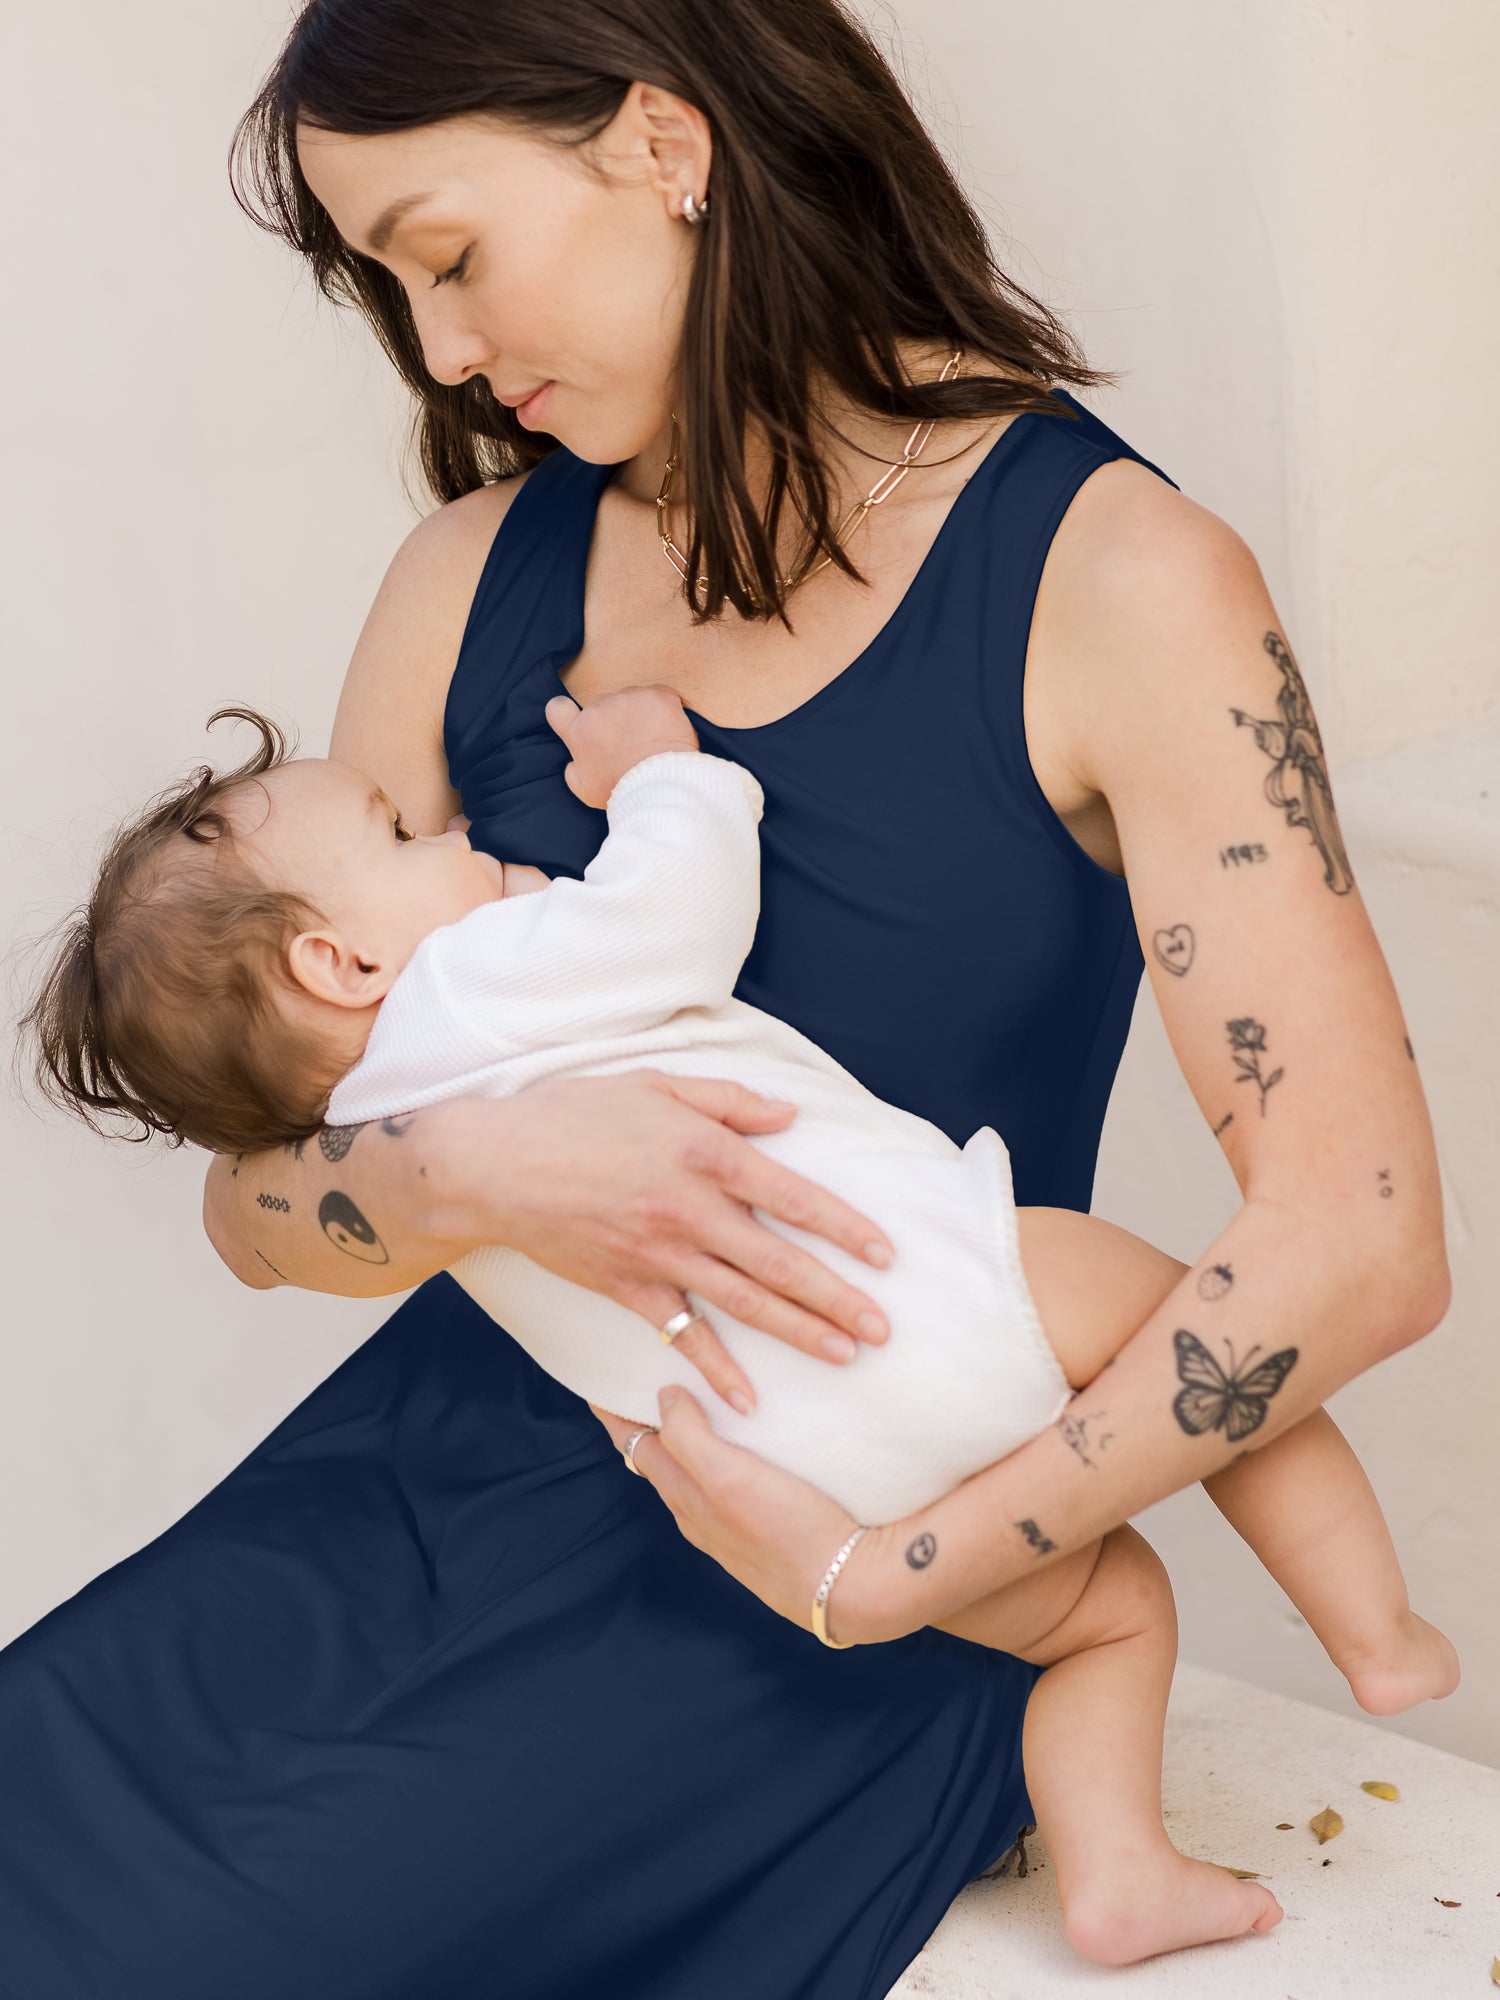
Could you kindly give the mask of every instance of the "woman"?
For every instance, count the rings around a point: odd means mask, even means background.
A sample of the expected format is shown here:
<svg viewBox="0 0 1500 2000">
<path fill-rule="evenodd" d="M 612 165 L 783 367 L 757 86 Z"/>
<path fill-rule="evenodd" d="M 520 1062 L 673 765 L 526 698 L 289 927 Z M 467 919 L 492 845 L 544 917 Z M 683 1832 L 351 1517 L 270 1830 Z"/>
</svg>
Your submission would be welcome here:
<svg viewBox="0 0 1500 2000">
<path fill-rule="evenodd" d="M 479 845 L 579 876 L 605 828 L 566 788 L 545 701 L 662 679 L 683 694 L 704 746 L 745 762 L 766 788 L 762 924 L 738 991 L 810 1033 L 874 1089 L 964 1138 L 989 1121 L 1008 1141 L 1021 1203 L 1087 1209 L 1100 1124 L 1144 959 L 1188 1079 L 1246 1194 L 1208 1258 L 1302 1360 L 1251 1442 L 1264 1446 L 1360 1369 L 1435 1325 L 1447 1293 L 1431 1132 L 1393 991 L 1341 852 L 1311 710 L 1249 552 L 1057 386 L 1099 382 L 1044 310 L 991 269 L 977 224 L 877 55 L 831 0 L 313 0 L 241 134 L 241 189 L 331 291 L 363 309 L 420 401 L 423 461 L 441 506 L 398 553 L 350 668 L 331 751 L 374 773 L 419 831 L 464 813 Z M 211 1237 L 245 1281 L 372 1295 L 432 1280 L 183 1521 L 17 1641 L 0 1676 L 10 1811 L 0 1981 L 36 2000 L 97 1989 L 121 1996 L 640 1996 L 640 2000 L 879 2000 L 962 1884 L 1003 1852 L 1028 1813 L 1019 1760 L 1031 1669 L 926 1626 L 1232 1460 L 1223 1436 L 1173 1425 L 1173 1330 L 1195 1306 L 1186 1282 L 1058 1427 L 922 1515 L 865 1537 L 830 1600 L 842 1661 L 809 1637 L 811 1597 L 851 1522 L 825 1495 L 720 1442 L 690 1396 L 620 1465 L 615 1428 L 544 1377 L 440 1273 L 477 1242 L 503 1241 L 648 1316 L 702 1366 L 706 1397 L 746 1388 L 690 1304 L 708 1300 L 809 1349 L 857 1335 L 872 1303 L 755 1219 L 759 1207 L 862 1252 L 867 1219 L 772 1164 L 749 1140 L 787 1118 L 734 1085 L 640 1073 L 437 1107 L 387 1128 L 324 1131 L 318 1147 L 213 1163 L 205 1201 Z"/>
</svg>

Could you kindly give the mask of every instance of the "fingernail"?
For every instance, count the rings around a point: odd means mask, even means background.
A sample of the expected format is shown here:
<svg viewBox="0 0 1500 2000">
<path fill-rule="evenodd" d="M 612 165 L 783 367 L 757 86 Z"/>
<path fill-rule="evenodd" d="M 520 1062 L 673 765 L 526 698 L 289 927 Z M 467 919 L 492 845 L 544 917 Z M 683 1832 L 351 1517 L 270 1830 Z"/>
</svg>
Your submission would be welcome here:
<svg viewBox="0 0 1500 2000">
<path fill-rule="evenodd" d="M 875 1312 L 867 1311 L 858 1314 L 857 1325 L 861 1333 L 874 1340 L 879 1340 L 884 1338 L 888 1330 L 884 1319 Z"/>
<path fill-rule="evenodd" d="M 678 1398 L 679 1390 L 675 1387 L 668 1386 L 659 1391 L 659 1408 L 664 1412 L 670 1409 Z"/>
<path fill-rule="evenodd" d="M 821 1345 L 823 1354 L 831 1360 L 846 1363 L 853 1360 L 857 1351 L 857 1345 L 848 1335 L 828 1335 L 823 1338 Z"/>
<path fill-rule="evenodd" d="M 794 1102 L 767 1098 L 763 1100 L 767 1108 L 778 1112 L 795 1110 L 797 1108 Z"/>
<path fill-rule="evenodd" d="M 737 1388 L 728 1392 L 728 1400 L 735 1409 L 743 1416 L 748 1416 L 751 1412 L 753 1406 L 749 1397 L 742 1391 Z"/>
<path fill-rule="evenodd" d="M 866 1260 L 881 1268 L 887 1268 L 892 1261 L 892 1253 L 885 1244 L 872 1241 L 865 1246 L 864 1253 Z"/>
</svg>

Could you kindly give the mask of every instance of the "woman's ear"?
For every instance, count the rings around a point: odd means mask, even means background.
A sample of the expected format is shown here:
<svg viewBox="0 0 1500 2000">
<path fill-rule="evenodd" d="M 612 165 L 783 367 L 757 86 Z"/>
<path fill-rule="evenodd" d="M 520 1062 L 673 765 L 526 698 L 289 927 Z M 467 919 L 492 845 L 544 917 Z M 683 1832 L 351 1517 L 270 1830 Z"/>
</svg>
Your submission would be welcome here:
<svg viewBox="0 0 1500 2000">
<path fill-rule="evenodd" d="M 296 984 L 316 1000 L 352 1009 L 368 1008 L 382 1000 L 394 982 L 395 972 L 366 961 L 338 931 L 313 931 L 297 934 L 287 948 L 287 968 Z"/>
<path fill-rule="evenodd" d="M 669 215 L 675 220 L 683 219 L 683 196 L 688 195 L 701 207 L 708 195 L 713 146 L 709 121 L 698 108 L 661 86 L 637 81 L 632 84 L 613 123 L 620 127 L 619 138 L 638 147 L 649 159 L 650 185 L 663 199 Z"/>
</svg>

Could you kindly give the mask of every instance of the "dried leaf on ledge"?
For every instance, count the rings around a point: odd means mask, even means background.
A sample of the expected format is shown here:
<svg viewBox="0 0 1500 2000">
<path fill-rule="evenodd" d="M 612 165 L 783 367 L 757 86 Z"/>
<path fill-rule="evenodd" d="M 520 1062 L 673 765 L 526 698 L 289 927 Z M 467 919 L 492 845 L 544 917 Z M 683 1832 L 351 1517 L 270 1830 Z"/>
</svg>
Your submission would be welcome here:
<svg viewBox="0 0 1500 2000">
<path fill-rule="evenodd" d="M 1320 1845 L 1337 1836 L 1344 1830 L 1344 1822 L 1340 1814 L 1329 1806 L 1309 1821 L 1309 1829 L 1314 1832 Z"/>
<path fill-rule="evenodd" d="M 1400 1796 L 1398 1789 L 1395 1785 L 1384 1781 L 1362 1781 L 1361 1789 L 1371 1795 L 1387 1801 L 1398 1801 Z"/>
</svg>

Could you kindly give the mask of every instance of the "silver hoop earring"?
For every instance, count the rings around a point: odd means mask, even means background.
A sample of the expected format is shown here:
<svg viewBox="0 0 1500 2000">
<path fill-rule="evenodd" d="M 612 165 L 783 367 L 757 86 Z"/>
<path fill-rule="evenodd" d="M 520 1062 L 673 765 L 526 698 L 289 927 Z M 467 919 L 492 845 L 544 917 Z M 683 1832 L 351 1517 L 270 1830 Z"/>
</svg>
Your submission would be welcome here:
<svg viewBox="0 0 1500 2000">
<path fill-rule="evenodd" d="M 680 205 L 680 209 L 683 219 L 691 226 L 698 226 L 707 219 L 709 208 L 709 196 L 705 194 L 701 203 L 697 201 L 692 192 L 688 191 L 683 194 Z"/>
</svg>

